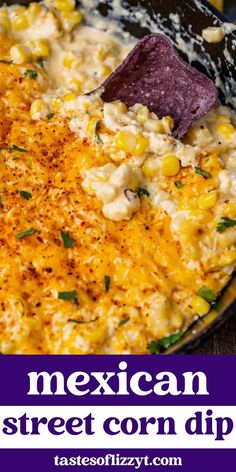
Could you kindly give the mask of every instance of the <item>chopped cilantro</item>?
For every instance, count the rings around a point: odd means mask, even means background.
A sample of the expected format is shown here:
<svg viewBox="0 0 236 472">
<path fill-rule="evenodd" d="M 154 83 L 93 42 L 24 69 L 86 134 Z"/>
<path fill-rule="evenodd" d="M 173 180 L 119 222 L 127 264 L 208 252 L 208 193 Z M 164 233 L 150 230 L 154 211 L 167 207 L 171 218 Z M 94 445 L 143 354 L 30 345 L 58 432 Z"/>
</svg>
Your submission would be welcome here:
<svg viewBox="0 0 236 472">
<path fill-rule="evenodd" d="M 236 220 L 233 220 L 227 217 L 222 217 L 220 221 L 217 226 L 217 232 L 222 233 L 228 228 L 236 226 Z"/>
<path fill-rule="evenodd" d="M 98 120 L 95 124 L 94 129 L 94 138 L 97 144 L 103 144 L 103 142 L 101 138 L 100 139 L 99 131 L 100 127 L 100 123 Z"/>
<path fill-rule="evenodd" d="M 128 318 L 123 319 L 119 322 L 118 327 L 121 327 L 127 323 L 130 319 L 130 317 L 126 317 Z"/>
<path fill-rule="evenodd" d="M 30 200 L 32 198 L 32 194 L 29 192 L 22 190 L 20 190 L 19 193 L 21 197 L 27 200 Z"/>
<path fill-rule="evenodd" d="M 202 169 L 200 168 L 202 167 L 195 167 L 195 172 L 200 175 L 206 179 L 208 179 L 212 178 L 212 174 L 211 174 L 208 172 Z"/>
<path fill-rule="evenodd" d="M 184 187 L 184 185 L 179 181 L 175 181 L 174 183 L 177 189 L 180 189 Z"/>
<path fill-rule="evenodd" d="M 5 64 L 12 64 L 13 61 L 11 60 L 6 60 L 2 59 L 1 58 L 0 63 Z"/>
<path fill-rule="evenodd" d="M 164 352 L 165 348 L 176 343 L 178 341 L 183 337 L 183 333 L 181 332 L 177 332 L 179 333 L 176 333 L 167 337 L 161 339 L 157 341 L 153 341 L 148 344 L 147 346 L 147 350 L 149 350 L 151 354 L 160 354 L 163 350 Z"/>
<path fill-rule="evenodd" d="M 68 319 L 68 322 L 76 323 L 77 324 L 81 324 L 79 325 L 84 324 L 92 323 L 96 321 L 97 321 L 98 317 L 95 318 L 95 319 L 88 321 L 82 321 L 74 319 Z"/>
<path fill-rule="evenodd" d="M 25 237 L 33 235 L 37 230 L 35 228 L 31 228 L 27 230 L 20 233 L 16 235 L 16 239 L 21 239 Z"/>
<path fill-rule="evenodd" d="M 63 241 L 65 249 L 66 248 L 72 248 L 75 241 L 75 240 L 68 235 L 70 234 L 63 231 L 61 231 L 61 237 Z"/>
<path fill-rule="evenodd" d="M 27 69 L 24 74 L 25 76 L 30 78 L 32 79 L 36 79 L 38 75 L 38 72 L 34 70 L 28 69 Z"/>
<path fill-rule="evenodd" d="M 204 285 L 197 292 L 199 296 L 200 296 L 207 301 L 207 302 L 212 303 L 216 300 L 217 296 L 216 295 L 213 291 L 209 289 Z"/>
<path fill-rule="evenodd" d="M 150 196 L 150 192 L 145 188 L 139 187 L 137 190 L 138 195 L 139 197 L 144 196 L 148 196 L 148 197 Z"/>
<path fill-rule="evenodd" d="M 68 319 L 68 322 L 79 324 L 84 324 L 87 322 L 83 321 L 82 321 L 74 319 Z"/>
<path fill-rule="evenodd" d="M 12 150 L 20 152 L 29 152 L 27 150 L 23 148 L 13 144 L 12 146 Z"/>
<path fill-rule="evenodd" d="M 73 290 L 75 291 L 62 292 L 58 292 L 58 298 L 62 300 L 72 300 L 76 298 L 77 296 L 77 291 Z"/>
<path fill-rule="evenodd" d="M 46 116 L 47 119 L 51 119 L 54 115 L 54 113 L 48 113 Z"/>
<path fill-rule="evenodd" d="M 39 57 L 37 61 L 39 65 L 43 68 L 44 68 L 45 64 L 45 60 L 41 57 Z"/>
<path fill-rule="evenodd" d="M 110 287 L 110 276 L 106 275 L 104 277 L 105 291 L 108 292 Z"/>
<path fill-rule="evenodd" d="M 16 145 L 12 145 L 11 147 L 0 147 L 0 150 L 17 151 L 20 152 L 29 152 L 23 148 L 20 147 Z"/>
</svg>

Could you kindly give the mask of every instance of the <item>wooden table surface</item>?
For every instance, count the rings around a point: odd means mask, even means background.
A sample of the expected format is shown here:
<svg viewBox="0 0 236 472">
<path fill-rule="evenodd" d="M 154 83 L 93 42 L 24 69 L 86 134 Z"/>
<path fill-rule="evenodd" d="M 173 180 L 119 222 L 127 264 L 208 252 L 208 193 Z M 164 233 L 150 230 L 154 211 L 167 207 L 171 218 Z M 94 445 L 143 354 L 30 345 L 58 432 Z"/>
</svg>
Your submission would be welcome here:
<svg viewBox="0 0 236 472">
<path fill-rule="evenodd" d="M 218 330 L 200 345 L 192 354 L 236 354 L 236 314 L 226 323 Z"/>
</svg>

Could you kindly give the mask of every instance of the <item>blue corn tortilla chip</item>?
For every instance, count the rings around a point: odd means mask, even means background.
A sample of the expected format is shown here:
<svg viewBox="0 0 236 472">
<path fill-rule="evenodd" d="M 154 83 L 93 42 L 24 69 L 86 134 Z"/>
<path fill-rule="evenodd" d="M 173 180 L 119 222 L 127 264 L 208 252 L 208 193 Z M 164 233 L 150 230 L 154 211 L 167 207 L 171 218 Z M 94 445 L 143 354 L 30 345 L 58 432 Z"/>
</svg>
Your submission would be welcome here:
<svg viewBox="0 0 236 472">
<path fill-rule="evenodd" d="M 160 34 L 151 34 L 141 39 L 123 62 L 104 82 L 101 86 L 104 90 L 101 96 L 106 103 L 121 99 L 128 107 L 138 103 L 145 105 L 160 118 L 171 115 L 175 122 L 175 128 L 172 134 L 177 138 L 183 137 L 192 125 L 206 114 L 216 103 L 218 95 L 217 89 L 212 81 L 206 76 L 186 63 L 179 55 L 168 38 Z"/>
</svg>

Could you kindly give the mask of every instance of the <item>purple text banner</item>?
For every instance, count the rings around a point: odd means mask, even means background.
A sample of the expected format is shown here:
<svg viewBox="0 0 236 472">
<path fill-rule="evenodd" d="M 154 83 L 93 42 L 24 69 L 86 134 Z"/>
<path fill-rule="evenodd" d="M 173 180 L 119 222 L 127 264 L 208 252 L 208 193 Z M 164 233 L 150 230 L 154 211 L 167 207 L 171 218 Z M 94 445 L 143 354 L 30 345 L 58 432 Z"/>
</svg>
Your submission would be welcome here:
<svg viewBox="0 0 236 472">
<path fill-rule="evenodd" d="M 9 356 L 1 355 L 0 360 L 0 377 L 1 381 L 0 400 L 0 405 L 55 405 L 173 405 L 223 405 L 227 406 L 236 405 L 236 379 L 235 372 L 236 360 L 234 356 L 189 356 L 185 355 L 151 356 L 20 356 Z M 167 385 L 162 387 L 162 391 L 160 395 L 160 386 L 164 379 Z M 192 385 L 193 393 L 189 385 L 189 379 L 192 375 Z"/>
<path fill-rule="evenodd" d="M 89 453 L 79 450 L 22 450 L 0 451 L 0 456 L 1 470 L 5 472 L 12 472 L 20 469 L 26 472 L 52 472 L 74 470 L 85 472 L 97 471 L 106 472 L 130 472 L 134 471 L 147 472 L 164 470 L 168 472 L 207 472 L 211 471 L 218 472 L 226 471 L 231 472 L 235 471 L 236 455 L 236 450 L 224 450 L 220 451 L 202 450 L 183 450 L 179 449 L 165 450 L 151 450 L 143 449 L 138 451 L 134 450 L 112 450 L 106 449 L 98 451 L 96 449 L 88 451 Z"/>
</svg>

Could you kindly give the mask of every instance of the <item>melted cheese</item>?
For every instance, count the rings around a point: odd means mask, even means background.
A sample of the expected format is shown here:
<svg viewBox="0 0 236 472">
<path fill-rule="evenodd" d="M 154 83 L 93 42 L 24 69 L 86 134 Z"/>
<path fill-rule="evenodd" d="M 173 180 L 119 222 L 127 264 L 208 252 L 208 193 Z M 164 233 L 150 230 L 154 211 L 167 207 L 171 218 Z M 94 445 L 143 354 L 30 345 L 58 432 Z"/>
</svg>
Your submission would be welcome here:
<svg viewBox="0 0 236 472">
<path fill-rule="evenodd" d="M 167 116 L 162 121 L 152 114 L 145 121 L 138 105 L 128 110 L 120 103 L 116 109 L 108 106 L 104 116 L 104 105 L 99 97 L 92 99 L 77 95 L 68 101 L 64 97 L 65 80 L 75 79 L 76 69 L 82 78 L 86 68 L 86 87 L 93 87 L 101 82 L 102 76 L 94 77 L 94 64 L 80 63 L 81 53 L 85 55 L 87 35 L 83 44 L 79 39 L 89 33 L 82 25 L 70 36 L 64 34 L 57 22 L 53 20 L 53 46 L 43 68 L 36 61 L 20 65 L 0 63 L 0 190 L 1 204 L 0 227 L 1 260 L 0 281 L 0 351 L 4 353 L 79 353 L 84 354 L 147 353 L 146 344 L 187 328 L 196 316 L 193 300 L 202 284 L 216 293 L 220 292 L 230 278 L 236 261 L 236 231 L 233 227 L 220 234 L 215 228 L 223 216 L 236 219 L 235 180 L 235 163 L 236 135 L 233 131 L 234 118 L 226 108 L 218 107 L 192 129 L 182 142 L 174 140 L 169 134 L 173 125 Z M 96 176 L 103 173 L 104 167 L 111 170 L 105 176 L 118 198 L 124 198 L 124 191 L 137 192 L 137 185 L 147 190 L 149 195 L 136 196 L 138 204 L 134 211 L 115 221 L 101 210 L 108 196 Z M 121 61 L 125 50 L 121 44 L 111 38 L 112 47 L 104 53 L 103 48 L 109 38 L 93 39 L 90 35 L 92 52 L 95 41 L 101 58 L 96 57 L 100 70 L 106 53 L 107 65 L 113 68 Z M 131 152 L 114 149 L 114 135 L 128 129 L 136 138 L 145 136 L 144 149 L 140 156 L 136 146 Z M 58 49 L 61 59 L 67 51 L 68 44 L 72 44 L 78 68 L 71 71 L 63 69 L 57 83 L 52 72 L 52 65 Z M 7 62 L 12 44 L 28 41 L 28 31 L 24 34 L 1 33 L 0 57 Z M 182 164 L 178 175 L 171 177 L 160 174 L 160 159 L 174 153 Z M 218 196 L 214 207 L 205 209 L 199 207 L 199 197 L 214 191 Z M 33 116 L 30 111 L 35 100 L 43 100 L 50 114 Z M 89 123 L 91 119 L 100 121 L 101 142 L 95 142 Z M 152 177 L 145 175 L 145 163 L 150 159 L 155 159 L 157 172 Z M 213 176 L 207 179 L 195 172 L 196 164 Z M 69 249 L 63 245 L 62 230 L 73 240 Z M 95 187 L 90 192 L 88 178 L 85 185 L 86 175 L 96 177 Z M 25 72 L 32 69 L 38 73 L 36 78 L 29 77 Z M 61 293 L 73 294 L 67 300 L 60 298 Z M 18 234 L 31 229 L 30 233 L 19 239 Z M 27 199 L 23 198 L 22 191 L 32 195 Z M 181 181 L 181 188 L 176 188 L 175 181 Z M 124 168 L 128 177 L 124 182 Z"/>
</svg>

